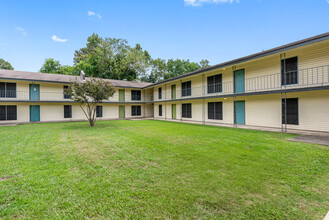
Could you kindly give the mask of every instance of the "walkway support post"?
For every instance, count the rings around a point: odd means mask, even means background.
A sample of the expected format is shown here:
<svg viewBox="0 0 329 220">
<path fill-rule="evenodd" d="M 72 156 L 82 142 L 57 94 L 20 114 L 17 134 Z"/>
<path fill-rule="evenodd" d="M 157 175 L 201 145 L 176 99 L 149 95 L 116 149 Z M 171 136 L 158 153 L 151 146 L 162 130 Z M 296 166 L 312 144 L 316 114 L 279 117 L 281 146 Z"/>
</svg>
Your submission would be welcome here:
<svg viewBox="0 0 329 220">
<path fill-rule="evenodd" d="M 202 74 L 202 98 L 203 96 L 202 101 L 202 124 L 205 124 L 205 74 Z"/>
</svg>

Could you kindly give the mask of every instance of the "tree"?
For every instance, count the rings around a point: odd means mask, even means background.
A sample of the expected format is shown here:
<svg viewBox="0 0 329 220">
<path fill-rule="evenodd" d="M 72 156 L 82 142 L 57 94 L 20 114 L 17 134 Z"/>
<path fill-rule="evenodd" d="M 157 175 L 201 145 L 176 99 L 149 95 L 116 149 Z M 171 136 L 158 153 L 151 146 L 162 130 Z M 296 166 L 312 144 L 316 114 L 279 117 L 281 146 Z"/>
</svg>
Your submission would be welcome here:
<svg viewBox="0 0 329 220">
<path fill-rule="evenodd" d="M 198 63 L 192 62 L 191 62 L 188 60 L 182 60 L 178 59 L 174 60 L 173 59 L 169 59 L 167 62 L 167 72 L 164 76 L 165 79 L 185 74 L 191 72 L 195 71 L 201 68 L 201 67 Z"/>
<path fill-rule="evenodd" d="M 40 72 L 45 73 L 57 73 L 59 70 L 60 66 L 61 66 L 59 61 L 57 61 L 52 58 L 47 58 L 49 59 L 45 59 L 43 66 L 41 67 Z"/>
<path fill-rule="evenodd" d="M 140 81 L 154 83 L 164 79 L 164 75 L 167 71 L 167 65 L 165 60 L 159 58 L 155 60 L 150 61 L 151 69 L 149 73 L 145 73 L 144 75 L 140 77 Z"/>
<path fill-rule="evenodd" d="M 0 59 L 0 69 L 10 70 L 14 70 L 14 69 L 11 64 L 7 61 L 3 60 L 5 59 Z"/>
<path fill-rule="evenodd" d="M 145 50 L 137 43 L 134 48 L 128 45 L 128 41 L 124 39 L 108 38 L 101 38 L 96 34 L 94 34 L 88 37 L 86 47 L 76 50 L 74 56 L 74 64 L 77 71 L 83 70 L 87 76 L 132 81 L 137 79 L 147 71 L 151 58 L 148 52 Z"/>
<path fill-rule="evenodd" d="M 77 75 L 76 72 L 75 68 L 72 66 L 66 65 L 62 65 L 64 66 L 60 66 L 58 72 L 57 72 L 58 74 L 71 75 Z"/>
<path fill-rule="evenodd" d="M 198 63 L 194 62 L 190 62 L 189 60 L 174 59 L 170 59 L 167 61 L 161 59 L 157 59 L 155 60 L 151 60 L 150 63 L 150 67 L 151 67 L 149 71 L 140 77 L 140 80 L 146 82 L 153 82 L 151 83 L 157 82 L 161 80 L 166 79 L 177 76 L 192 72 L 201 69 L 205 69 L 203 68 L 209 67 L 209 61 L 207 60 L 202 60 Z"/>
<path fill-rule="evenodd" d="M 49 59 L 45 59 L 44 63 L 40 70 L 40 72 L 45 73 L 53 73 L 69 75 L 75 75 L 75 71 L 74 67 L 66 65 L 62 66 L 59 61 L 55 60 L 52 58 L 47 58 Z"/>
<path fill-rule="evenodd" d="M 65 94 L 69 95 L 75 102 L 79 103 L 81 108 L 89 122 L 90 126 L 93 127 L 96 121 L 96 106 L 106 100 L 113 96 L 115 90 L 110 83 L 102 79 L 90 78 L 86 80 L 82 80 L 77 78 L 78 79 L 74 80 L 67 90 L 66 89 Z"/>
<path fill-rule="evenodd" d="M 209 61 L 207 60 L 201 60 L 199 63 L 202 69 L 206 68 L 210 66 L 209 63 Z"/>
</svg>

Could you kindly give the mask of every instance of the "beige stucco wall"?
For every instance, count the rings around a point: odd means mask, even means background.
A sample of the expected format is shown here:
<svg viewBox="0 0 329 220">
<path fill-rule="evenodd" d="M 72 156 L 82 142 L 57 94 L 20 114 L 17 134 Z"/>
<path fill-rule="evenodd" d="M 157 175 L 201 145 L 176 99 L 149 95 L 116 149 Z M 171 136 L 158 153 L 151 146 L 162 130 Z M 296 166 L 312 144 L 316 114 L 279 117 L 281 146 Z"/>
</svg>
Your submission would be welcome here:
<svg viewBox="0 0 329 220">
<path fill-rule="evenodd" d="M 305 92 L 287 93 L 287 98 L 299 98 L 299 125 L 288 125 L 287 128 L 290 129 L 309 130 L 316 131 L 324 131 L 329 132 L 329 90 L 323 90 L 319 91 L 311 91 Z M 245 100 L 245 119 L 246 125 L 279 128 L 281 128 L 281 120 L 282 116 L 281 107 L 281 94 L 272 94 L 268 95 L 257 95 L 253 96 L 237 97 L 236 101 Z M 192 118 L 183 118 L 183 120 L 190 121 L 202 121 L 203 109 L 205 110 L 204 115 L 206 122 L 210 122 L 228 124 L 234 124 L 234 111 L 233 98 L 226 98 L 206 99 L 204 109 L 202 105 L 202 100 L 184 101 L 182 103 L 192 103 Z M 169 102 L 165 103 L 155 103 L 155 118 L 171 119 L 171 104 L 176 103 L 177 119 L 181 119 L 181 102 Z M 212 120 L 208 119 L 208 102 L 223 102 L 223 120 Z M 163 104 L 163 115 L 161 118 L 158 114 L 158 105 Z"/>
<path fill-rule="evenodd" d="M 58 83 L 36 82 L 30 81 L 10 80 L 6 80 L 0 79 L 0 82 L 9 82 L 16 83 L 17 93 L 17 98 L 14 99 L 17 100 L 29 100 L 29 85 L 32 84 L 38 84 L 40 89 L 40 100 L 45 101 L 68 101 L 68 99 L 64 99 L 63 92 L 64 92 L 63 87 L 64 85 L 68 85 L 69 84 Z M 125 91 L 125 101 L 128 102 L 139 102 L 131 99 L 131 90 L 141 90 L 141 94 L 142 98 L 140 102 L 143 102 L 145 100 L 144 95 L 144 90 L 140 89 L 124 88 L 115 88 L 116 93 L 115 91 L 114 96 L 109 99 L 109 102 L 119 102 L 119 89 L 124 89 Z M 150 101 L 150 96 L 151 96 L 153 92 L 153 88 L 147 90 L 145 94 L 147 94 L 148 101 Z M 5 99 L 8 100 L 8 98 Z"/>
<path fill-rule="evenodd" d="M 207 122 L 218 123 L 229 124 L 233 124 L 234 122 L 234 111 L 233 98 L 231 97 L 227 97 L 229 98 L 225 98 L 207 99 L 205 101 L 205 121 Z M 208 102 L 222 102 L 223 112 L 222 111 L 223 117 L 223 119 L 221 120 L 208 119 Z"/>
<path fill-rule="evenodd" d="M 17 120 L 0 121 L 0 124 L 17 123 L 26 123 L 30 122 L 30 105 L 40 105 L 40 121 L 43 122 L 68 121 L 87 120 L 82 110 L 78 104 L 72 103 L 44 103 L 36 102 L 32 103 L 10 102 L 0 102 L 0 105 L 17 105 Z M 153 117 L 153 108 L 152 104 L 125 104 L 125 118 Z M 103 117 L 98 119 L 101 120 L 119 119 L 119 104 L 112 104 L 104 103 L 100 104 L 103 108 Z M 131 116 L 131 105 L 141 105 L 141 116 Z M 64 118 L 64 105 L 72 105 L 72 118 Z"/>
<path fill-rule="evenodd" d="M 316 83 L 317 80 L 322 81 L 322 76 L 324 83 L 329 83 L 329 40 L 321 42 L 317 43 L 279 53 L 274 54 L 237 64 L 236 65 L 209 71 L 192 76 L 179 79 L 160 84 L 154 87 L 154 99 L 158 102 L 158 88 L 162 86 L 162 92 L 166 91 L 167 97 L 163 93 L 163 98 L 171 99 L 171 85 L 176 83 L 176 89 L 177 99 L 181 98 L 181 83 L 187 81 L 191 81 L 192 85 L 192 93 L 191 97 L 201 96 L 204 92 L 208 95 L 215 95 L 213 94 L 207 94 L 207 90 L 202 88 L 202 81 L 206 87 L 207 84 L 207 77 L 213 75 L 222 74 L 223 90 L 222 94 L 233 93 L 233 74 L 234 70 L 244 69 L 246 82 L 245 85 L 246 92 L 264 89 L 278 89 L 281 85 L 280 79 L 281 67 L 281 59 L 283 58 L 298 57 L 299 79 L 300 86 L 309 83 Z M 313 67 L 313 75 L 311 69 L 307 73 L 306 69 Z M 257 79 L 254 77 L 263 77 Z M 204 82 L 203 80 L 202 75 L 204 75 Z M 266 78 L 261 76 L 268 76 Z M 316 69 L 315 67 L 321 67 Z"/>
</svg>

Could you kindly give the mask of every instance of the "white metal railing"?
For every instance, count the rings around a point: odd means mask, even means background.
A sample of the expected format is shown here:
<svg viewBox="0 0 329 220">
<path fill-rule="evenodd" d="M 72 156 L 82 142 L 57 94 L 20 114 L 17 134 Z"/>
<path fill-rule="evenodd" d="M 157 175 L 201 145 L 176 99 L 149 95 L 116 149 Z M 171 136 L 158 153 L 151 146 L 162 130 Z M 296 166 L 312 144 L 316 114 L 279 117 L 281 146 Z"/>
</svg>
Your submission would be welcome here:
<svg viewBox="0 0 329 220">
<path fill-rule="evenodd" d="M 62 102 L 69 101 L 73 101 L 73 100 L 62 93 L 58 92 L 41 92 L 31 95 L 29 91 L 10 91 L 0 90 L 0 101 L 12 101 L 16 100 L 19 101 L 64 101 Z M 115 93 L 115 95 L 108 100 L 105 100 L 105 102 L 120 102 L 124 103 L 129 102 L 149 102 L 153 101 L 153 97 L 152 95 L 148 95 L 134 96 L 129 95 L 119 96 L 119 95 Z"/>
<path fill-rule="evenodd" d="M 323 66 L 313 67 L 299 70 L 295 71 L 288 71 L 284 73 L 268 74 L 260 76 L 252 77 L 248 77 L 248 73 L 246 74 L 243 86 L 243 93 L 249 93 L 266 91 L 277 90 L 283 90 L 295 88 L 315 87 L 320 86 L 329 86 L 329 65 L 325 65 Z M 234 81 L 225 81 L 218 84 L 214 84 L 199 86 L 191 87 L 191 89 L 176 89 L 176 98 L 172 98 L 172 92 L 170 89 L 164 92 L 163 92 L 161 100 L 158 97 L 157 91 L 155 91 L 154 100 L 155 101 L 165 101 L 177 99 L 188 99 L 192 98 L 221 95 L 230 95 L 235 94 L 234 89 L 235 88 Z"/>
<path fill-rule="evenodd" d="M 249 77 L 247 72 L 245 78 L 243 85 L 243 93 L 247 93 L 276 90 L 284 90 L 294 88 L 299 88 L 323 86 L 329 86 L 329 65 L 314 67 L 294 71 L 290 71 L 283 74 L 279 73 L 274 74 L 270 74 L 254 77 Z M 120 102 L 124 103 L 135 102 L 141 102 L 164 101 L 179 99 L 186 99 L 210 96 L 226 95 L 230 95 L 234 94 L 234 81 L 225 81 L 219 84 L 213 84 L 209 85 L 205 82 L 203 86 L 192 86 L 191 89 L 184 89 L 184 90 L 177 88 L 174 93 L 174 98 L 170 87 L 167 91 L 162 91 L 161 99 L 159 99 L 159 95 L 156 89 L 153 94 L 145 94 L 141 90 L 141 96 L 137 95 L 126 94 L 123 96 L 118 92 L 115 93 L 113 97 L 110 98 L 109 102 Z M 39 95 L 30 95 L 29 91 L 0 90 L 0 100 L 34 101 L 72 101 L 71 99 L 65 98 L 64 93 L 58 92 L 39 92 Z"/>
</svg>

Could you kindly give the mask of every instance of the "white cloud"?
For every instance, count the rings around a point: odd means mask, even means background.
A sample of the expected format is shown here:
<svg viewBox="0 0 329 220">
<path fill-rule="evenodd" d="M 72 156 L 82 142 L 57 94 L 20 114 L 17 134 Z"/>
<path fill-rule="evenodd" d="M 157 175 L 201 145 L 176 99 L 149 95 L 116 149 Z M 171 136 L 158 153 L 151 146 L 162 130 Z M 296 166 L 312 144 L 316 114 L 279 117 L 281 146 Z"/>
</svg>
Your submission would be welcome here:
<svg viewBox="0 0 329 220">
<path fill-rule="evenodd" d="M 20 34 L 27 35 L 26 31 L 21 27 L 19 26 L 15 28 L 17 29 L 16 30 L 20 32 L 22 33 Z"/>
<path fill-rule="evenodd" d="M 188 6 L 200 6 L 204 3 L 230 3 L 230 4 L 234 2 L 240 3 L 239 2 L 239 0 L 184 0 L 185 5 Z"/>
<path fill-rule="evenodd" d="M 68 41 L 68 39 L 64 39 L 60 38 L 55 35 L 54 34 L 51 38 L 53 41 L 58 42 L 63 42 L 63 43 L 67 41 Z"/>
<path fill-rule="evenodd" d="M 100 19 L 103 17 L 99 14 L 92 11 L 88 11 L 88 16 L 91 17 L 96 17 Z"/>
</svg>

